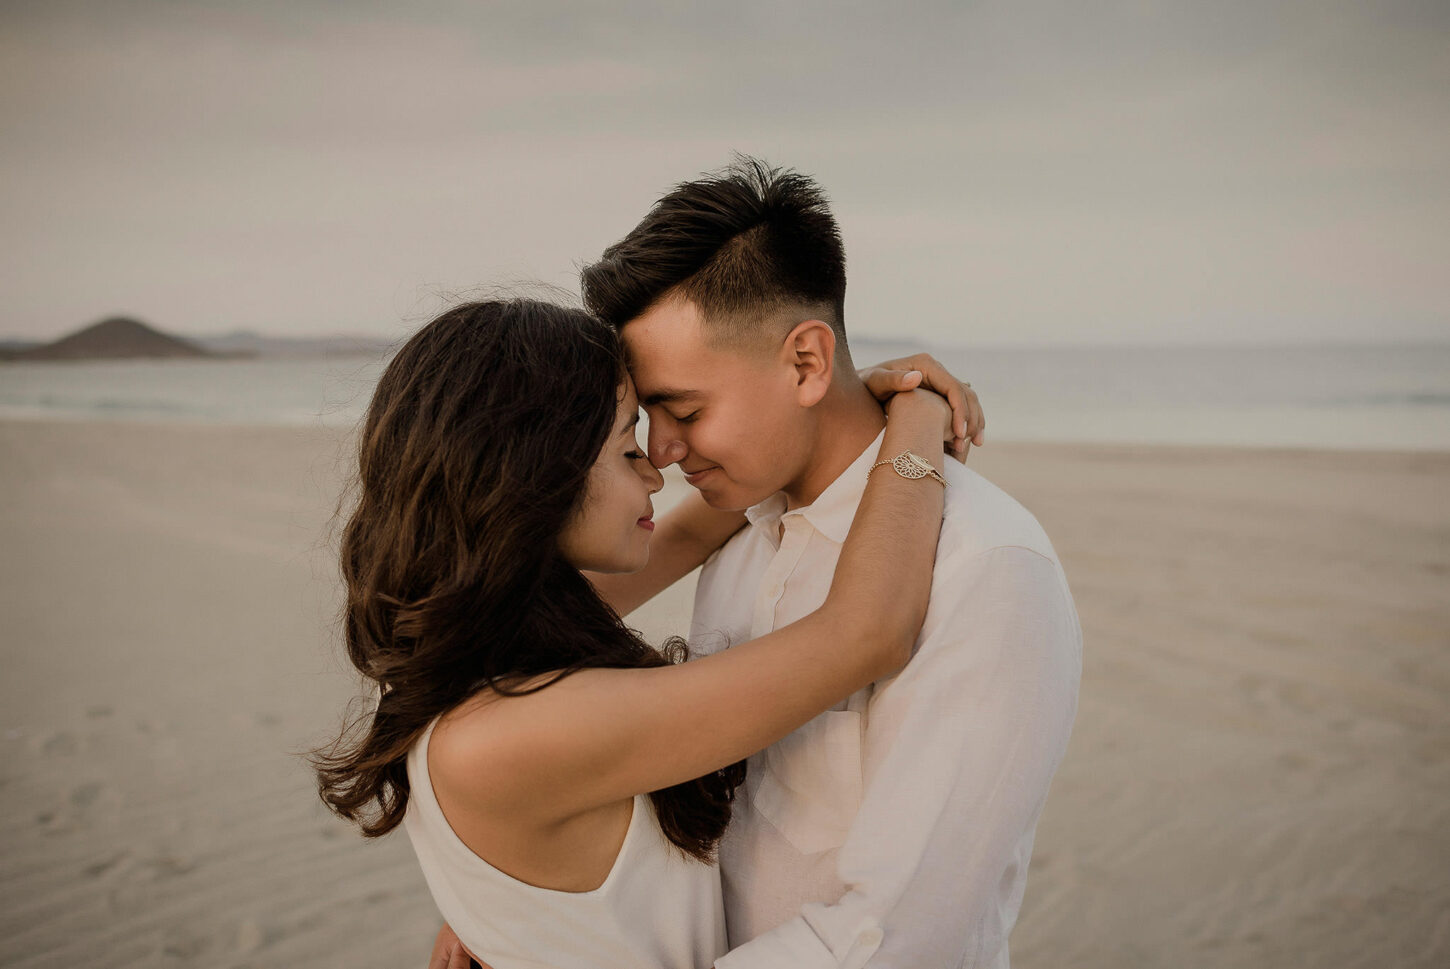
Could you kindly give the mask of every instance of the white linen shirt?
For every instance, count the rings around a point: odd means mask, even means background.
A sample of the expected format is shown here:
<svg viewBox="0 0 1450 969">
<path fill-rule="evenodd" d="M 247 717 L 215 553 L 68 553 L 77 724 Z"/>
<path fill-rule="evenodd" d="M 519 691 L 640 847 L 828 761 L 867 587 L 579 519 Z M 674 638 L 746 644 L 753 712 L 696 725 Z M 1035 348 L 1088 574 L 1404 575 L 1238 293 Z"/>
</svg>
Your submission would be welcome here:
<svg viewBox="0 0 1450 969">
<path fill-rule="evenodd" d="M 1075 716 L 1081 667 L 1081 631 L 1065 578 L 1048 539 L 1029 511 L 974 472 L 948 461 L 946 503 L 927 616 L 911 661 L 897 676 L 873 684 L 750 759 L 748 776 L 719 852 L 731 951 L 715 963 L 719 969 L 858 969 L 862 966 L 919 969 L 1009 966 L 1007 940 L 1020 908 L 1035 827 Z M 690 644 L 699 653 L 714 652 L 793 622 L 821 606 L 880 443 L 880 437 L 810 506 L 788 511 L 782 494 L 748 510 L 749 524 L 706 563 L 697 588 Z"/>
</svg>

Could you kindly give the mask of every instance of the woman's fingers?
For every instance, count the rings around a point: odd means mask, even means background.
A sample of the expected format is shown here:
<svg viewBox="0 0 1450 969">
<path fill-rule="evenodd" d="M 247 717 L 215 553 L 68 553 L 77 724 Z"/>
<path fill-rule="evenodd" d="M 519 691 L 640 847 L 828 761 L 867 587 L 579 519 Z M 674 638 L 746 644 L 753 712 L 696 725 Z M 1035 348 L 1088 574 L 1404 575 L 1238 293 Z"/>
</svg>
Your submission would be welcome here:
<svg viewBox="0 0 1450 969">
<path fill-rule="evenodd" d="M 429 969 L 470 969 L 471 960 L 469 953 L 450 926 L 445 923 L 438 932 L 430 958 Z"/>
<path fill-rule="evenodd" d="M 986 424 L 985 417 L 977 394 L 971 389 L 970 384 L 964 384 L 965 394 L 967 398 L 968 414 L 965 437 L 969 438 L 976 446 L 982 446 L 985 439 L 984 435 Z"/>
<path fill-rule="evenodd" d="M 923 378 L 919 371 L 908 369 L 899 369 L 882 366 L 875 366 L 860 370 L 857 374 L 875 398 L 883 401 L 896 394 L 915 389 Z"/>
</svg>

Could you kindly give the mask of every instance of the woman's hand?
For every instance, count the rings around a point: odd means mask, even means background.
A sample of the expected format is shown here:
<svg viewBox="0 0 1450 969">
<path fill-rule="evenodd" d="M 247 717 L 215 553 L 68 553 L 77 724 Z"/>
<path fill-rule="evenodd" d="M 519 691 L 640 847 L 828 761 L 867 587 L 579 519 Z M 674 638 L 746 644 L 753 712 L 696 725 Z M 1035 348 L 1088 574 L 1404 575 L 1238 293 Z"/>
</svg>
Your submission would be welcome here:
<svg viewBox="0 0 1450 969">
<path fill-rule="evenodd" d="M 968 383 L 959 381 L 938 361 L 929 354 L 919 353 L 861 369 L 857 374 L 877 400 L 886 401 L 893 395 L 911 390 L 922 389 L 936 393 L 947 400 L 953 414 L 953 426 L 946 440 L 946 451 L 963 463 L 972 444 L 983 446 L 985 438 L 985 418 L 977 395 Z"/>
<path fill-rule="evenodd" d="M 440 929 L 435 941 L 429 964 L 429 969 L 470 969 L 471 961 L 476 961 L 486 969 L 491 969 L 486 964 L 476 960 L 471 960 L 471 955 L 448 924 L 445 923 Z"/>
</svg>

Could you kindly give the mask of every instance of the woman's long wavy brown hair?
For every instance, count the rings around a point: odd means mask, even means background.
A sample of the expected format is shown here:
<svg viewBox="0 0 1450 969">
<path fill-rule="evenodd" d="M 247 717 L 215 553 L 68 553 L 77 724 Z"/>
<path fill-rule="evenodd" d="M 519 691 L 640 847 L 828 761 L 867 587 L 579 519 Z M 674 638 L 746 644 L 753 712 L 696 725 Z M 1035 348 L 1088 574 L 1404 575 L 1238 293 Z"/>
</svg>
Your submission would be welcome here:
<svg viewBox="0 0 1450 969">
<path fill-rule="evenodd" d="M 377 688 L 376 708 L 351 723 L 334 742 L 312 754 L 321 798 L 331 809 L 376 838 L 400 824 L 410 795 L 405 756 L 432 720 L 484 688 L 516 696 L 512 683 L 550 673 L 539 690 L 585 667 L 656 667 L 683 659 L 684 643 L 677 639 L 656 651 L 631 630 L 558 551 L 558 537 L 583 499 L 590 470 L 613 428 L 624 371 L 623 351 L 614 330 L 586 313 L 532 300 L 467 303 L 445 312 L 414 335 L 390 361 L 372 398 L 360 437 L 356 502 L 342 535 L 341 568 L 346 587 L 344 628 L 348 658 Z M 741 763 L 650 795 L 663 831 L 672 842 L 694 857 L 709 859 L 729 819 L 733 792 L 745 774 Z"/>
</svg>

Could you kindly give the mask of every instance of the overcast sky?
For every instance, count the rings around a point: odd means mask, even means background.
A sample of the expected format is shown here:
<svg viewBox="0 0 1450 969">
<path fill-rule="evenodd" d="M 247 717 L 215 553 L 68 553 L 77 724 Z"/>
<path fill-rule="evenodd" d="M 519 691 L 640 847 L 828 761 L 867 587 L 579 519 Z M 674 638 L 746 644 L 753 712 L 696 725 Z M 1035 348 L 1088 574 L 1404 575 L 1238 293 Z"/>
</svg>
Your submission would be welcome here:
<svg viewBox="0 0 1450 969">
<path fill-rule="evenodd" d="M 436 311 L 443 294 L 533 278 L 577 291 L 577 269 L 630 228 L 662 192 L 742 151 L 816 175 L 831 196 L 848 243 L 850 331 L 965 344 L 1417 340 L 1450 339 L 1450 3 L 1293 2 L 756 3 L 338 2 L 4 2 L 0 8 L 0 233 L 0 336 L 52 338 L 115 311 L 134 314 L 172 332 L 401 333 Z"/>
</svg>

